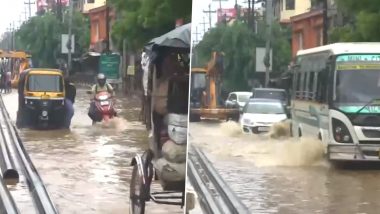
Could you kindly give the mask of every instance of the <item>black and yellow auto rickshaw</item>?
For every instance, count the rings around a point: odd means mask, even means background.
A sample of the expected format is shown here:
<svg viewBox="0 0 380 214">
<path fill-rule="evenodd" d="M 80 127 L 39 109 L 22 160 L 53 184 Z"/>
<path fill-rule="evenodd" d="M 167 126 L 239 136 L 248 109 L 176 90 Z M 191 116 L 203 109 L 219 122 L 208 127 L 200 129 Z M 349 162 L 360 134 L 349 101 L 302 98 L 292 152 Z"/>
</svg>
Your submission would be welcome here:
<svg viewBox="0 0 380 214">
<path fill-rule="evenodd" d="M 20 128 L 34 128 L 41 129 L 60 128 L 64 125 L 65 109 L 65 98 L 64 77 L 62 71 L 54 69 L 44 69 L 32 68 L 34 69 L 29 69 L 22 73 L 19 80 L 18 87 L 19 102 L 17 116 L 17 126 Z"/>
</svg>

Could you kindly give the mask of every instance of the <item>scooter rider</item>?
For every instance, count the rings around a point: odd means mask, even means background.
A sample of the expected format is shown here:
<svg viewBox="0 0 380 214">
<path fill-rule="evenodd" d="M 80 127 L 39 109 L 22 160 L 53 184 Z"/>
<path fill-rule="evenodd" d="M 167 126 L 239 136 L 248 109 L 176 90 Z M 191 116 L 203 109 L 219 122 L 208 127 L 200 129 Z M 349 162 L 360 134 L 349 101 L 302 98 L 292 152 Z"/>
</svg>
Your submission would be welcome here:
<svg viewBox="0 0 380 214">
<path fill-rule="evenodd" d="M 115 93 L 113 87 L 108 83 L 106 83 L 106 77 L 104 74 L 100 73 L 97 76 L 97 84 L 93 85 L 92 88 L 92 93 L 95 97 L 97 93 L 102 92 L 106 92 L 110 93 L 113 98 L 115 95 Z M 96 109 L 95 102 L 92 98 L 88 115 L 93 121 L 98 121 L 98 120 L 97 116 L 100 117 L 98 116 L 100 115 L 96 115 Z"/>
<path fill-rule="evenodd" d="M 103 74 L 101 73 L 97 75 L 97 84 L 93 85 L 92 88 L 92 93 L 95 95 L 100 92 L 106 92 L 110 93 L 113 98 L 115 94 L 113 87 L 108 83 L 106 83 L 106 76 Z"/>
</svg>

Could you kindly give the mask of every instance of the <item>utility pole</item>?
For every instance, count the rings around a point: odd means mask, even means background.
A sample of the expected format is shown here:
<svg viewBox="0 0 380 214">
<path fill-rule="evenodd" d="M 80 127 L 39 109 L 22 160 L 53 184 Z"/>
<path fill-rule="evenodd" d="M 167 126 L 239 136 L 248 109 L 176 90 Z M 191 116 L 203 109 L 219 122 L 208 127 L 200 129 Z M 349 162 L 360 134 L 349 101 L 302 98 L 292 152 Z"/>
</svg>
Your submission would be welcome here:
<svg viewBox="0 0 380 214">
<path fill-rule="evenodd" d="M 31 16 L 31 5 L 34 4 L 35 4 L 35 2 L 31 2 L 31 0 L 28 0 L 28 2 L 24 2 L 25 5 L 28 5 L 29 9 L 29 19 Z"/>
<path fill-rule="evenodd" d="M 212 18 L 211 14 L 214 13 L 216 13 L 215 9 L 213 12 L 211 9 L 211 4 L 209 4 L 209 10 L 207 11 L 203 10 L 203 12 L 208 14 L 209 18 L 209 25 L 211 30 L 212 24 Z"/>
<path fill-rule="evenodd" d="M 8 51 L 11 51 L 12 47 L 11 48 L 12 34 L 11 23 L 9 28 L 7 28 L 7 30 L 8 34 L 6 38 L 8 45 L 7 43 L 8 47 Z"/>
<path fill-rule="evenodd" d="M 24 12 L 23 13 L 25 17 L 25 20 L 27 20 L 27 8 L 24 8 Z"/>
<path fill-rule="evenodd" d="M 328 41 L 328 2 L 329 1 L 325 0 L 323 2 L 323 45 L 327 45 Z"/>
<path fill-rule="evenodd" d="M 23 22 L 22 17 L 22 15 L 19 16 L 19 22 L 18 20 L 19 23 L 20 28 Z"/>
<path fill-rule="evenodd" d="M 200 33 L 198 31 L 198 26 L 196 26 L 196 32 L 194 33 L 196 37 L 195 42 L 198 43 L 199 41 L 198 35 L 200 35 Z"/>
<path fill-rule="evenodd" d="M 109 24 L 110 20 L 109 12 L 110 12 L 109 8 L 108 1 L 106 1 L 106 51 L 107 53 L 110 52 L 110 28 Z"/>
<path fill-rule="evenodd" d="M 57 13 L 58 19 L 61 23 L 63 20 L 62 15 L 63 17 L 62 12 L 62 0 L 57 0 Z"/>
<path fill-rule="evenodd" d="M 69 71 L 71 70 L 72 64 L 72 54 L 71 52 L 72 48 L 71 43 L 72 45 L 72 28 L 73 4 L 73 0 L 70 0 L 69 5 L 69 21 L 68 38 L 69 36 L 67 45 L 68 51 L 68 63 L 67 70 L 65 74 L 66 77 L 70 76 L 69 75 Z"/>
<path fill-rule="evenodd" d="M 205 17 L 203 17 L 203 23 L 199 23 L 203 25 L 203 32 L 206 33 L 206 25 L 207 23 L 205 21 Z"/>
<path fill-rule="evenodd" d="M 15 29 L 16 31 L 15 27 L 15 23 L 13 20 L 12 25 L 12 31 L 13 29 L 12 34 L 12 49 L 15 50 L 16 50 L 16 48 L 15 45 L 16 47 L 15 40 Z"/>
<path fill-rule="evenodd" d="M 271 42 L 272 32 L 272 20 L 273 16 L 272 9 L 272 0 L 267 0 L 266 5 L 266 23 L 267 27 L 266 46 L 266 51 L 264 61 L 265 67 L 266 65 L 265 82 L 265 87 L 268 87 L 269 81 L 270 64 L 271 60 L 270 55 L 271 45 L 270 40 Z"/>
</svg>

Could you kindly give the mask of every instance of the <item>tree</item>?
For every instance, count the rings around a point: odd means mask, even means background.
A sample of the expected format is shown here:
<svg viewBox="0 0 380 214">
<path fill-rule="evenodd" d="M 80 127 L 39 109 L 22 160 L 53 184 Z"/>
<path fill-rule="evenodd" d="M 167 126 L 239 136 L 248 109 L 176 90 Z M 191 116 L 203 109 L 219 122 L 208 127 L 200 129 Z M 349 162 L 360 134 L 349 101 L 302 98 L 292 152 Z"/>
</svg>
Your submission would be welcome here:
<svg viewBox="0 0 380 214">
<path fill-rule="evenodd" d="M 359 1 L 353 0 L 337 0 L 338 7 L 342 12 L 345 16 L 348 16 L 352 23 L 344 26 L 338 27 L 330 31 L 330 38 L 331 42 L 339 42 L 337 41 L 346 42 L 371 42 L 380 41 L 380 5 L 377 0 L 363 0 Z"/>
<path fill-rule="evenodd" d="M 192 4 L 192 0 L 163 0 L 159 1 L 155 0 L 146 0 L 142 1 L 138 0 L 109 0 L 115 9 L 116 8 L 119 18 L 115 23 L 112 29 L 112 38 L 121 50 L 123 42 L 125 38 L 130 48 L 135 50 L 141 48 L 146 42 L 171 30 L 175 27 L 175 20 L 182 18 L 184 19 L 185 23 L 190 22 L 191 18 Z"/>
<path fill-rule="evenodd" d="M 226 90 L 230 91 L 235 90 L 249 90 L 249 87 L 247 79 L 255 75 L 256 47 L 265 47 L 265 31 L 261 31 L 257 34 L 254 34 L 245 23 L 240 22 L 236 22 L 230 26 L 220 25 L 206 33 L 202 41 L 198 44 L 194 50 L 198 60 L 194 66 L 205 66 L 207 62 L 210 58 L 213 51 L 225 52 L 224 65 L 223 84 Z M 273 37 L 272 41 L 273 55 L 273 69 L 274 73 L 280 73 L 286 69 L 291 59 L 291 50 L 289 40 L 290 31 L 279 26 L 279 24 L 273 24 Z M 265 24 L 260 23 L 260 27 Z"/>
<path fill-rule="evenodd" d="M 60 57 L 61 49 L 61 34 L 67 33 L 68 29 L 68 24 L 65 22 L 61 24 L 54 13 L 45 13 L 44 15 L 32 17 L 28 22 L 24 23 L 16 33 L 17 49 L 28 50 L 32 55 L 33 59 L 39 67 L 56 67 L 56 59 Z M 76 38 L 76 55 L 79 55 L 86 51 L 89 45 L 89 22 L 81 13 L 77 12 L 73 14 L 73 24 L 74 22 L 73 33 Z M 64 20 L 68 21 L 67 16 Z"/>
</svg>

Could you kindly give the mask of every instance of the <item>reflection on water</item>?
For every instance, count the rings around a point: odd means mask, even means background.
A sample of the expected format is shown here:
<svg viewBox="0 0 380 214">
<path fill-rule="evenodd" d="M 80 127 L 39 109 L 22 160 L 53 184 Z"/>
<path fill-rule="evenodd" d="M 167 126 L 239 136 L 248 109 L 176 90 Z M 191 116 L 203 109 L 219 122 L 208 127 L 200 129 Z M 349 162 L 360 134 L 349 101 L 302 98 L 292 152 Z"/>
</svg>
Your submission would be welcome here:
<svg viewBox="0 0 380 214">
<path fill-rule="evenodd" d="M 75 106 L 75 113 L 72 123 L 71 130 L 62 130 L 40 131 L 25 129 L 20 132 L 26 148 L 34 163 L 60 213 L 128 213 L 129 207 L 129 183 L 132 169 L 129 165 L 132 158 L 136 153 L 140 153 L 147 148 L 148 137 L 145 128 L 137 119 L 140 102 L 134 98 L 123 98 L 117 100 L 117 108 L 120 118 L 113 118 L 109 124 L 99 123 L 93 126 L 87 115 L 89 104 L 89 98 L 84 91 L 78 90 L 78 96 Z M 30 210 L 31 204 L 25 181 L 13 186 L 12 194 L 17 196 L 17 203 L 21 205 L 21 210 Z M 160 205 L 148 203 L 147 211 L 152 210 L 156 213 L 182 213 L 180 207 Z M 17 94 L 11 94 L 3 97 L 12 118 L 15 119 L 17 106 Z M 160 190 L 160 186 L 153 185 L 153 189 Z"/>
<path fill-rule="evenodd" d="M 325 147 L 322 143 L 316 140 L 302 138 L 298 140 L 290 138 L 286 130 L 289 130 L 286 123 L 276 125 L 276 129 L 267 134 L 257 135 L 246 134 L 242 133 L 239 125 L 233 122 L 202 122 L 190 124 L 190 141 L 198 146 L 203 148 L 222 176 L 253 213 L 337 213 L 376 213 L 380 206 L 378 198 L 380 194 L 380 184 L 378 180 L 380 176 L 380 170 L 342 170 L 330 166 L 323 156 Z"/>
</svg>

